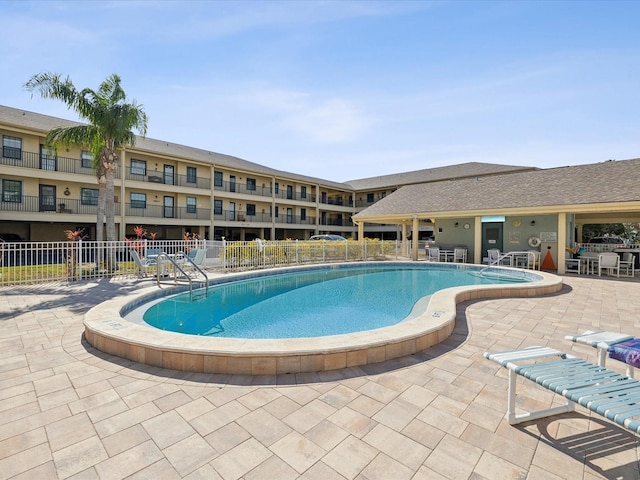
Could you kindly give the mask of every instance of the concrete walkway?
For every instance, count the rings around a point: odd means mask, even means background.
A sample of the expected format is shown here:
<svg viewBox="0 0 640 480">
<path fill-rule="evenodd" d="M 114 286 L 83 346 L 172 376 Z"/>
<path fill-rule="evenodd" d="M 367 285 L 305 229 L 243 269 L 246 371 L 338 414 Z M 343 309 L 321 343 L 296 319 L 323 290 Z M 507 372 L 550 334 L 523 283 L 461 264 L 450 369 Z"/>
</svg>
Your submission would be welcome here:
<svg viewBox="0 0 640 480">
<path fill-rule="evenodd" d="M 564 335 L 602 329 L 640 335 L 640 284 L 636 281 L 567 276 L 563 293 L 551 297 L 470 302 L 459 306 L 459 320 L 454 335 L 444 344 L 417 355 L 363 369 L 271 377 L 216 376 L 161 370 L 103 355 L 82 342 L 82 314 L 101 301 L 135 290 L 139 282 L 102 281 L 97 283 L 3 288 L 0 292 L 0 478 L 59 479 L 259 479 L 474 479 L 555 479 L 640 478 L 638 438 L 582 410 L 512 428 L 503 419 L 506 406 L 506 379 L 504 371 L 482 357 L 482 352 L 546 344 L 596 361 L 595 350 L 563 340 Z M 526 396 L 527 407 L 550 403 L 551 395 L 528 382 L 518 390 Z M 607 365 L 623 371 L 613 360 Z"/>
</svg>

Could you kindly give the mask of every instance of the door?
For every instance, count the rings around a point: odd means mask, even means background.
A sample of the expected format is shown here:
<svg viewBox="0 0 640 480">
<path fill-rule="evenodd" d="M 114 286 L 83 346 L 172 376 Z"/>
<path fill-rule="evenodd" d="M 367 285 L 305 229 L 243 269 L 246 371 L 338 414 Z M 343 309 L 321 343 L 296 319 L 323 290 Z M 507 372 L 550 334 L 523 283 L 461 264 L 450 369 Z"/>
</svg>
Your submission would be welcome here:
<svg viewBox="0 0 640 480">
<path fill-rule="evenodd" d="M 165 196 L 163 202 L 163 216 L 166 218 L 174 218 L 174 197 L 170 196 Z"/>
<path fill-rule="evenodd" d="M 56 171 L 56 157 L 54 153 L 51 149 L 45 147 L 41 143 L 40 148 L 40 169 L 45 170 Z"/>
<path fill-rule="evenodd" d="M 174 185 L 174 166 L 170 165 L 164 165 L 164 184 L 169 185 Z"/>
<path fill-rule="evenodd" d="M 293 209 L 291 208 L 287 208 L 287 223 L 291 224 L 292 222 L 293 224 Z"/>
<path fill-rule="evenodd" d="M 52 185 L 39 185 L 39 196 L 40 200 L 39 205 L 39 209 L 41 212 L 50 211 L 56 211 L 56 187 Z"/>
<path fill-rule="evenodd" d="M 229 220 L 231 221 L 235 221 L 235 202 L 230 202 L 229 205 Z"/>
<path fill-rule="evenodd" d="M 503 249 L 503 222 L 489 222 L 482 224 L 482 257 L 484 258 L 488 256 L 487 251 L 490 249 L 499 249 L 502 253 Z"/>
<path fill-rule="evenodd" d="M 236 177 L 233 175 L 231 175 L 229 179 L 229 191 L 231 192 L 235 192 L 236 190 Z"/>
<path fill-rule="evenodd" d="M 289 185 L 287 187 L 287 199 L 293 199 L 293 186 Z"/>
</svg>

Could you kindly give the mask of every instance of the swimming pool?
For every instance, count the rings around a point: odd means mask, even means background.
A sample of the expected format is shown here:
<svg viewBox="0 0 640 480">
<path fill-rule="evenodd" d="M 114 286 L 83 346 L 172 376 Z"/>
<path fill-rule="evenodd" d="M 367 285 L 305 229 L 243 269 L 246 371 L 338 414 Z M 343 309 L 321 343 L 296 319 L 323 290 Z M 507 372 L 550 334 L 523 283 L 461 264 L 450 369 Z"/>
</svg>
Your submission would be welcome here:
<svg viewBox="0 0 640 480">
<path fill-rule="evenodd" d="M 415 354 L 446 340 L 454 332 L 457 304 L 469 300 L 504 297 L 528 297 L 556 293 L 562 289 L 562 278 L 545 272 L 528 272 L 505 268 L 491 267 L 493 276 L 532 275 L 540 279 L 534 282 L 469 285 L 446 288 L 418 301 L 409 316 L 394 325 L 346 334 L 331 335 L 322 337 L 265 339 L 261 338 L 225 338 L 200 335 L 189 335 L 157 329 L 138 321 L 127 318 L 131 312 L 152 302 L 163 300 L 174 294 L 186 291 L 188 287 L 161 289 L 151 286 L 131 294 L 109 300 L 89 310 L 84 319 L 84 337 L 88 343 L 100 351 L 133 361 L 161 368 L 203 373 L 212 373 L 228 375 L 273 375 L 325 371 L 349 367 L 356 367 Z M 238 274 L 224 274 L 210 281 L 210 288 L 216 285 L 241 280 L 250 280 L 283 273 L 306 272 L 317 270 L 329 271 L 339 267 L 333 264 L 313 267 L 293 267 Z M 410 268 L 416 266 L 415 262 L 369 262 L 354 265 L 371 267 L 390 265 Z M 465 266 L 479 274 L 486 266 Z M 438 268 L 461 268 L 454 265 L 443 265 Z M 343 264 L 338 268 L 347 268 L 351 265 Z"/>
<path fill-rule="evenodd" d="M 456 286 L 513 283 L 540 280 L 536 275 L 487 275 L 466 267 L 451 268 L 430 264 L 403 266 L 386 264 L 378 266 L 355 266 L 280 274 L 221 284 L 210 288 L 207 297 L 191 301 L 188 293 L 179 294 L 148 307 L 142 314 L 143 321 L 154 327 L 185 334 L 235 338 L 289 338 L 316 337 L 351 333 L 390 326 L 410 317 L 416 303 L 440 290 Z"/>
</svg>

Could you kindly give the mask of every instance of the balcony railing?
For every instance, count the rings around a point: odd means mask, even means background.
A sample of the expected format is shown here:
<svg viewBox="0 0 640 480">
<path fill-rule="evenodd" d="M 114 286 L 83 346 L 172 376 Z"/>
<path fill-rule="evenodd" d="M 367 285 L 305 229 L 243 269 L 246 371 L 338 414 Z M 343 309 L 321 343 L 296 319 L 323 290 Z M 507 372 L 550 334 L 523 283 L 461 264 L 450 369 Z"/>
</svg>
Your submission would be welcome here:
<svg viewBox="0 0 640 480">
<path fill-rule="evenodd" d="M 322 219 L 322 217 L 319 223 L 321 225 L 340 226 L 347 225 L 347 222 L 345 221 L 341 218 L 326 218 Z"/>
<path fill-rule="evenodd" d="M 0 211 L 9 212 L 41 213 L 62 214 L 86 214 L 97 215 L 97 205 L 83 204 L 80 200 L 64 198 L 51 198 L 36 196 L 21 196 L 20 202 L 6 201 L 0 201 Z M 116 203 L 116 211 L 119 211 L 118 203 Z"/>
<path fill-rule="evenodd" d="M 136 216 L 136 217 L 159 218 L 171 218 L 185 220 L 191 219 L 194 220 L 208 220 L 210 217 L 210 209 L 200 208 L 194 209 L 190 207 L 172 207 L 160 205 L 151 205 L 147 204 L 144 208 L 134 204 L 129 203 L 125 205 L 125 215 L 128 217 Z"/>
<path fill-rule="evenodd" d="M 304 219 L 301 216 L 281 214 L 275 217 L 275 222 L 272 215 L 268 213 L 257 213 L 253 215 L 249 215 L 245 212 L 241 211 L 233 211 L 225 210 L 214 215 L 214 221 L 240 222 L 269 223 L 273 222 L 278 224 L 286 223 L 290 224 L 311 225 L 315 225 L 315 217 L 307 215 Z"/>
<path fill-rule="evenodd" d="M 0 159 L 0 164 L 10 166 L 41 170 L 69 173 L 84 175 L 95 176 L 95 173 L 92 167 L 84 167 L 80 159 L 50 155 L 24 151 L 19 149 L 2 149 L 2 156 Z M 118 170 L 116 170 L 115 177 L 120 178 Z"/>
<path fill-rule="evenodd" d="M 215 184 L 213 188 L 217 191 L 245 194 L 271 198 L 285 199 L 315 203 L 315 196 L 307 193 L 304 197 L 301 192 L 289 191 L 285 188 L 279 188 L 277 192 L 274 194 L 271 186 L 249 186 L 245 183 L 224 181 L 220 184 Z"/>
<path fill-rule="evenodd" d="M 161 172 L 149 172 L 145 174 L 136 174 L 127 169 L 125 177 L 129 180 L 168 185 L 172 185 L 202 189 L 210 189 L 212 179 L 204 177 L 195 177 L 184 175 L 172 174 L 174 175 L 166 175 Z"/>
</svg>

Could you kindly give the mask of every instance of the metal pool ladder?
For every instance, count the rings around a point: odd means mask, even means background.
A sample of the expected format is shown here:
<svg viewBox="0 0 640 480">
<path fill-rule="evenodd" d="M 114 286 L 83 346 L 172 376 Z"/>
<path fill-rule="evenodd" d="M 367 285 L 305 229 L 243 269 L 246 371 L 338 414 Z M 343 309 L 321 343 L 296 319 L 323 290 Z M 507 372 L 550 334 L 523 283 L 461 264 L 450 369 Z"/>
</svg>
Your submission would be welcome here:
<svg viewBox="0 0 640 480">
<path fill-rule="evenodd" d="M 163 273 L 163 269 L 161 268 L 162 262 L 166 260 L 167 263 L 173 265 L 173 283 L 177 283 L 178 279 L 178 271 L 181 275 L 181 277 L 187 280 L 189 284 L 189 288 L 190 300 L 193 300 L 193 286 L 194 280 L 180 265 L 173 257 L 163 251 L 157 258 L 157 276 L 156 278 L 158 287 L 162 283 Z M 204 279 L 204 282 L 198 281 L 198 283 L 204 283 L 205 289 L 205 298 L 208 294 L 208 285 L 209 287 L 208 277 L 204 271 L 187 256 L 183 255 L 185 263 L 189 263 L 195 270 L 201 274 Z"/>
</svg>

